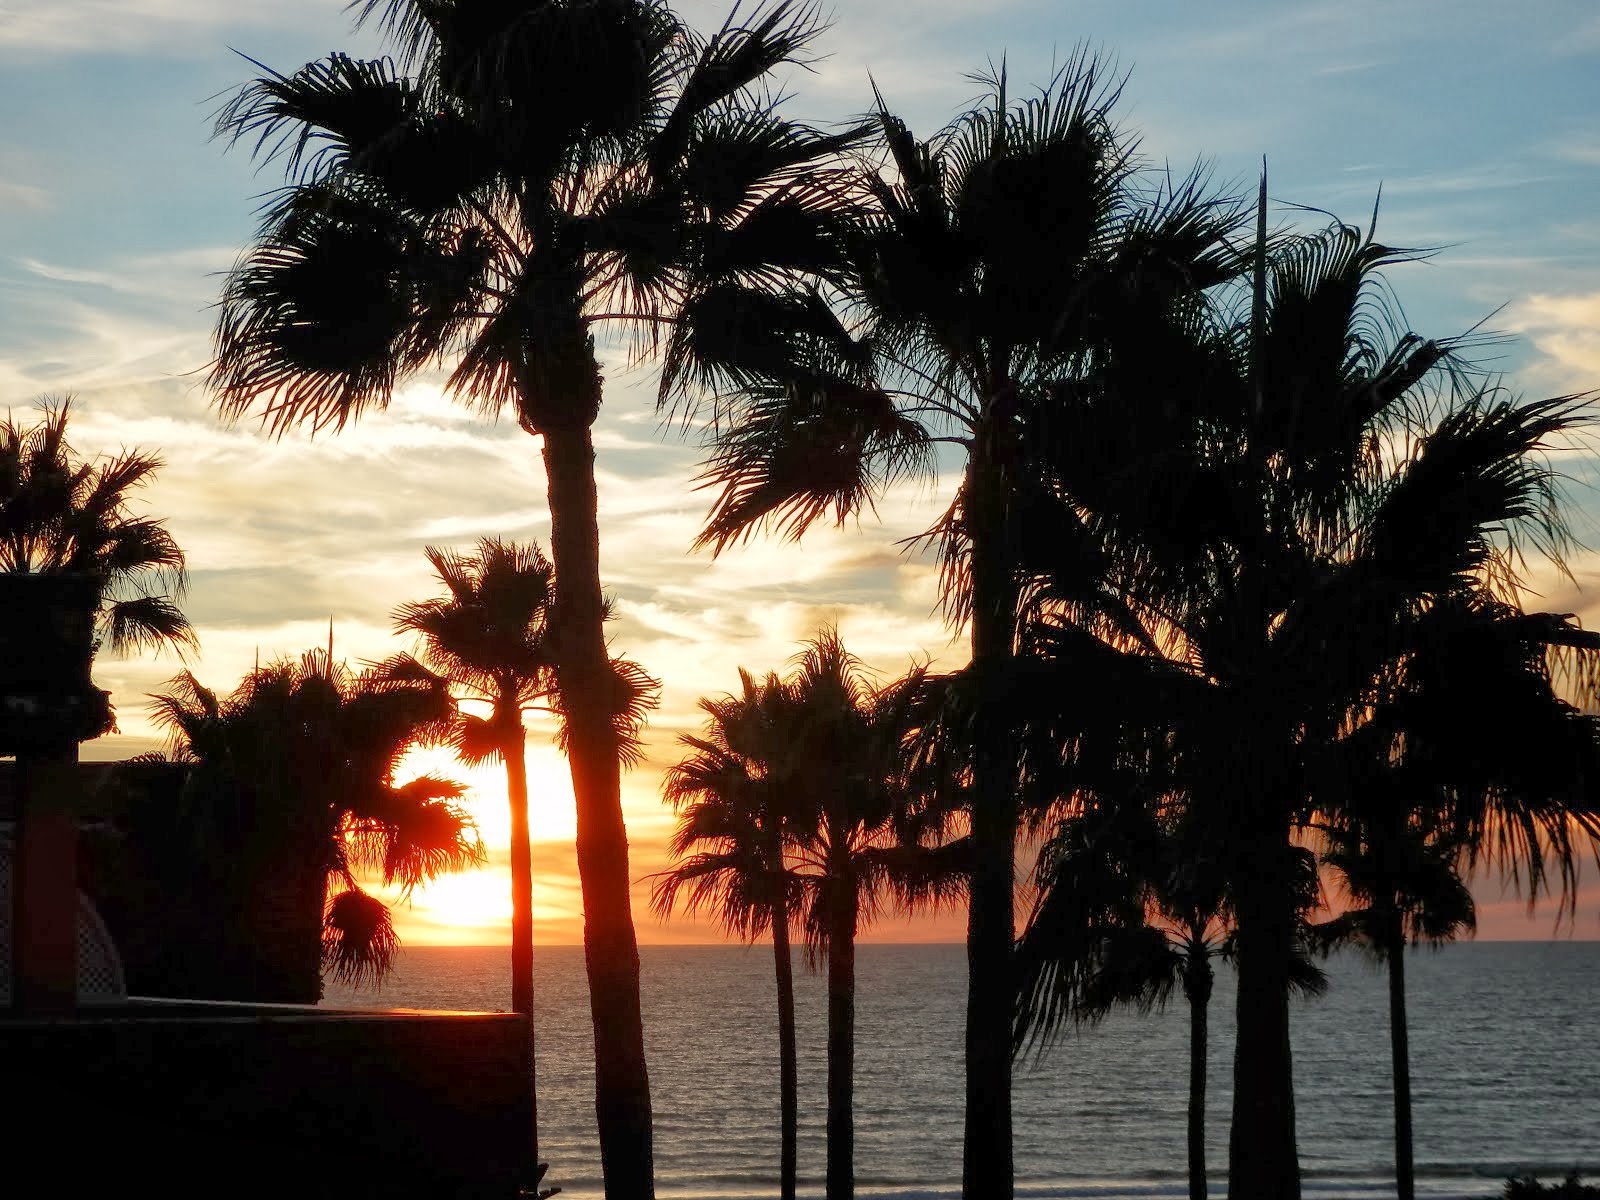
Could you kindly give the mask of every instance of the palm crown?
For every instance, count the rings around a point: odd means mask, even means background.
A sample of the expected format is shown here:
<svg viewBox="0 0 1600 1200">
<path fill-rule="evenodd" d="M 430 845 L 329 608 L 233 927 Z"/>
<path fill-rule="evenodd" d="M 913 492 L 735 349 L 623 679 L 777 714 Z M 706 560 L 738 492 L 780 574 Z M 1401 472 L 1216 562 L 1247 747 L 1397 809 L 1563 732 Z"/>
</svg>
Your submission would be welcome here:
<svg viewBox="0 0 1600 1200">
<path fill-rule="evenodd" d="M 162 521 L 137 514 L 133 506 L 134 493 L 150 482 L 163 463 L 158 456 L 129 450 L 96 463 L 77 460 L 66 438 L 70 401 L 45 405 L 40 423 L 28 429 L 9 416 L 0 422 L 0 572 L 86 575 L 95 579 L 98 591 L 97 637 L 115 652 L 170 645 L 181 651 L 196 644 L 193 628 L 176 605 L 186 586 L 185 556 Z"/>
<path fill-rule="evenodd" d="M 397 786 L 394 781 L 400 758 L 428 726 L 444 718 L 447 698 L 437 689 L 350 673 L 321 650 L 253 670 L 230 697 L 218 697 L 186 671 L 155 702 L 156 720 L 168 730 L 176 758 L 195 764 L 190 786 L 197 806 L 227 852 L 246 856 L 237 865 L 251 876 L 309 878 L 315 890 L 313 933 L 320 924 L 323 966 L 344 982 L 378 981 L 389 971 L 397 945 L 387 907 L 361 887 L 361 877 L 370 871 L 405 894 L 440 874 L 482 864 L 485 856 L 471 821 L 454 802 L 462 793 L 458 783 L 427 774 Z"/>
<path fill-rule="evenodd" d="M 498 758 L 507 747 L 507 731 L 513 731 L 518 749 L 522 741 L 522 713 L 547 700 L 554 686 L 552 650 L 547 639 L 554 570 L 538 547 L 485 538 L 469 556 L 431 547 L 426 554 L 447 594 L 439 598 L 405 604 L 394 614 L 397 630 L 417 636 L 421 659 L 396 658 L 385 665 L 385 673 L 397 679 L 435 679 L 457 692 L 459 698 L 491 706 L 489 718 L 461 710 L 452 725 L 454 747 L 468 765 Z"/>
<path fill-rule="evenodd" d="M 403 58 L 360 61 L 338 53 L 289 75 L 270 74 L 244 90 L 219 116 L 218 131 L 284 160 L 292 183 L 265 206 L 260 243 L 230 276 L 223 299 L 213 384 L 226 412 L 260 406 L 269 424 L 341 425 L 369 405 L 385 405 L 400 375 L 445 362 L 454 394 L 492 413 L 508 406 L 531 431 L 592 423 L 600 398 L 592 325 L 620 319 L 653 336 L 691 286 L 799 278 L 833 260 L 828 198 L 837 184 L 825 164 L 853 135 L 830 136 L 777 115 L 773 98 L 755 90 L 765 73 L 800 54 L 818 28 L 812 7 L 778 3 L 703 39 L 652 0 L 532 0 L 499 6 L 371 1 L 361 15 L 380 20 L 400 43 Z"/>
</svg>

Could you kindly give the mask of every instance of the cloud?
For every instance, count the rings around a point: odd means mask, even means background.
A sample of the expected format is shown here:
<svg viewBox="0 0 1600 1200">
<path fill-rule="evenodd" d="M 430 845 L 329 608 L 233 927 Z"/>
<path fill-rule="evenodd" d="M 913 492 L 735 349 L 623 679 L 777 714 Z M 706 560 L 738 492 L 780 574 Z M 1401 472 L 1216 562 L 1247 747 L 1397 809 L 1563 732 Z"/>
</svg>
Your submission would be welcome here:
<svg viewBox="0 0 1600 1200">
<path fill-rule="evenodd" d="M 202 654 L 190 664 L 206 684 L 227 691 L 254 662 L 322 644 L 333 619 L 337 652 L 355 662 L 399 650 L 389 610 L 437 589 L 421 551 L 426 544 L 466 547 L 482 535 L 548 538 L 541 446 L 507 421 L 488 423 L 423 378 L 339 436 L 267 438 L 253 422 L 219 423 L 201 383 L 218 280 L 249 228 L 247 196 L 272 182 L 206 144 L 196 105 L 236 72 L 222 50 L 230 42 L 281 65 L 335 45 L 362 52 L 341 4 L 318 0 L 235 7 L 204 0 L 0 0 L 0 60 L 79 80 L 51 60 L 76 53 L 121 56 L 106 82 L 141 120 L 129 123 L 128 160 L 107 154 L 105 94 L 76 89 L 0 140 L 0 210 L 19 234 L 0 248 L 0 392 L 14 406 L 43 391 L 79 393 L 72 436 L 85 454 L 136 446 L 162 451 L 168 465 L 145 497 L 149 513 L 168 518 L 194 570 L 187 606 L 200 628 Z M 1595 165 L 1590 119 L 1517 78 L 1510 85 L 1528 104 L 1512 138 L 1448 114 L 1472 109 L 1430 63 L 1464 61 L 1462 37 L 1517 19 L 1477 4 L 1474 19 L 1441 20 L 1443 0 L 1379 9 L 1376 0 L 1299 2 L 1262 14 L 1241 3 L 1208 10 L 1082 0 L 1069 29 L 1046 0 L 975 6 L 961 0 L 839 5 L 814 70 L 789 75 L 797 115 L 842 121 L 868 104 L 868 72 L 921 135 L 940 127 L 978 90 L 965 75 L 1007 51 L 1015 89 L 1039 84 L 1081 36 L 1102 39 L 1134 73 L 1122 114 L 1153 159 L 1216 152 L 1249 183 L 1263 150 L 1272 153 L 1274 194 L 1370 213 L 1375 179 L 1388 176 L 1380 233 L 1397 244 L 1472 243 L 1405 277 L 1400 293 L 1425 333 L 1468 325 L 1510 295 L 1524 296 L 1505 316 L 1538 351 L 1527 378 L 1560 390 L 1600 383 L 1600 297 L 1565 232 L 1584 215 L 1569 206 L 1519 210 L 1540 179 Z M 616 606 L 610 641 L 663 680 L 662 704 L 647 728 L 646 763 L 623 780 L 636 879 L 663 865 L 671 816 L 659 801 L 660 772 L 678 756 L 677 736 L 700 727 L 697 699 L 735 687 L 738 667 L 782 670 L 800 642 L 828 621 L 883 679 L 923 654 L 953 668 L 966 650 L 937 613 L 937 566 L 898 544 L 929 526 L 954 485 L 900 486 L 857 523 L 815 529 L 799 544 L 759 536 L 716 557 L 689 549 L 712 497 L 693 486 L 699 448 L 658 430 L 649 371 L 625 371 L 620 347 L 607 365 L 607 401 L 596 434 L 604 583 Z M 183 665 L 170 656 L 97 663 L 96 678 L 114 691 L 124 733 L 87 751 L 130 753 L 160 744 L 142 701 Z M 562 919 L 540 926 L 541 939 L 573 941 L 571 829 L 562 827 L 541 843 Z M 546 721 L 529 729 L 529 762 L 547 807 L 571 823 L 570 791 Z M 472 776 L 473 804 L 493 850 L 505 844 L 503 781 L 493 772 Z M 634 893 L 645 940 L 716 940 L 710 925 L 656 925 L 642 912 L 643 885 Z M 1436 90 L 1403 121 L 1379 76 Z M 729 0 L 685 0 L 684 13 L 701 30 L 721 22 Z M 420 900 L 404 921 L 457 941 L 461 932 Z M 1594 617 L 1594 587 L 1550 600 Z M 1600 585 L 1600 563 L 1581 560 L 1576 574 Z M 1539 189 L 1540 203 L 1563 204 L 1561 188 Z M 1600 21 L 1575 40 L 1600 46 Z"/>
<path fill-rule="evenodd" d="M 1314 74 L 1323 77 L 1364 73 L 1385 66 L 1385 60 L 1368 60 L 1364 61 L 1332 64 L 1320 67 L 1315 70 Z"/>
<path fill-rule="evenodd" d="M 1590 54 L 1600 51 L 1600 17 L 1589 17 L 1554 41 L 1552 49 L 1557 56 L 1578 56 Z"/>
<path fill-rule="evenodd" d="M 41 211 L 49 207 L 50 193 L 42 187 L 12 182 L 0 181 L 0 210 L 15 209 Z"/>
<path fill-rule="evenodd" d="M 1600 133 L 1593 130 L 1586 130 L 1569 134 L 1548 144 L 1547 153 L 1558 159 L 1586 166 L 1600 165 Z"/>
<path fill-rule="evenodd" d="M 173 53 L 203 42 L 211 43 L 205 51 L 209 54 L 224 33 L 329 26 L 337 7 L 320 0 L 274 0 L 269 4 L 240 5 L 218 4 L 211 0 L 14 0 L 0 5 L 0 54 Z"/>
<path fill-rule="evenodd" d="M 1529 368 L 1529 374 L 1565 392 L 1581 392 L 1600 389 L 1600 291 L 1561 294 L 1535 293 L 1511 305 L 1505 318 L 1508 328 L 1527 336 L 1542 358 Z"/>
</svg>

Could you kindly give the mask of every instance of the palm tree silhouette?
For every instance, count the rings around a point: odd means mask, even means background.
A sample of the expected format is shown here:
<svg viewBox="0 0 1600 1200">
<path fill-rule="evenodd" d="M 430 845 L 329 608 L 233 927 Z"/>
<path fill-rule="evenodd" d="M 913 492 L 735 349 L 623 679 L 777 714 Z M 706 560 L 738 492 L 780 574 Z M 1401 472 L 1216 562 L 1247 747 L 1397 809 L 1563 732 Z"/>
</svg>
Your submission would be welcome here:
<svg viewBox="0 0 1600 1200">
<path fill-rule="evenodd" d="M 1288 1001 L 1297 938 L 1293 828 L 1350 802 L 1354 747 L 1426 653 L 1431 621 L 1462 600 L 1517 610 L 1517 566 L 1524 549 L 1558 558 L 1567 540 L 1551 469 L 1542 456 L 1582 419 L 1578 399 L 1515 401 L 1473 372 L 1455 343 L 1406 332 L 1380 272 L 1416 257 L 1346 223 L 1273 243 L 1266 235 L 1266 182 L 1263 178 L 1251 292 L 1199 349 L 1207 371 L 1188 411 L 1141 430 L 1147 468 L 1122 472 L 1139 496 L 1110 499 L 1120 535 L 1138 544 L 1127 603 L 1145 646 L 1156 646 L 1199 686 L 1172 710 L 1196 804 L 1216 826 L 1234 830 L 1226 866 L 1237 929 L 1238 1002 L 1229 1190 L 1254 1197 L 1299 1197 Z M 1543 651 L 1582 636 L 1567 617 L 1529 613 L 1526 626 Z M 1479 783 L 1464 789 L 1464 798 L 1507 794 Z"/>
<path fill-rule="evenodd" d="M 548 639 L 548 619 L 554 587 L 554 569 L 535 544 L 520 545 L 485 537 L 469 556 L 431 547 L 425 553 L 447 595 L 402 606 L 394 612 L 396 629 L 417 638 L 420 659 L 399 655 L 379 667 L 386 679 L 434 683 L 449 690 L 456 702 L 448 740 L 462 762 L 470 766 L 498 760 L 505 769 L 510 812 L 512 917 L 512 1008 L 527 1018 L 530 1071 L 537 1073 L 533 1009 L 533 947 L 532 862 L 523 714 L 549 700 L 554 687 L 553 651 Z M 463 701 L 488 707 L 487 717 L 462 708 Z M 533 1154 L 538 1155 L 536 1106 Z"/>
<path fill-rule="evenodd" d="M 1046 1044 L 1068 1023 L 1096 1023 L 1121 1003 L 1146 1011 L 1163 1005 L 1178 987 L 1190 1007 L 1188 1146 L 1189 1193 L 1193 1200 L 1206 1196 L 1204 1125 L 1209 1002 L 1214 978 L 1212 959 L 1222 952 L 1228 926 L 1224 884 L 1215 862 L 1173 830 L 1146 804 L 1094 806 L 1063 822 L 1041 852 L 1036 870 L 1040 888 L 1036 904 L 1018 944 L 1018 1049 L 1033 1041 Z"/>
<path fill-rule="evenodd" d="M 1524 545 L 1559 557 L 1565 537 L 1550 469 L 1540 457 L 1582 418 L 1574 398 L 1519 402 L 1465 376 L 1450 344 L 1409 334 L 1386 303 L 1377 272 L 1414 255 L 1377 243 L 1373 232 L 1336 224 L 1322 235 L 1292 242 L 1267 262 L 1263 245 L 1248 324 L 1239 324 L 1242 443 L 1237 451 L 1233 512 L 1249 512 L 1230 580 L 1232 611 L 1201 638 L 1206 665 L 1244 704 L 1231 721 L 1236 767 L 1219 777 L 1241 786 L 1236 802 L 1251 861 L 1268 869 L 1236 873 L 1233 892 L 1238 923 L 1239 1000 L 1230 1186 L 1256 1196 L 1298 1196 L 1286 993 L 1294 947 L 1292 885 L 1285 880 L 1290 827 L 1304 821 L 1307 802 L 1336 805 L 1344 798 L 1326 751 L 1363 724 L 1419 649 L 1420 626 L 1436 605 L 1466 593 L 1515 602 L 1515 566 Z"/>
<path fill-rule="evenodd" d="M 665 917 L 683 896 L 685 910 L 714 909 L 724 929 L 751 941 L 770 931 L 773 941 L 779 1022 L 781 1147 L 780 1154 L 780 1196 L 792 1200 L 796 1192 L 798 1104 L 798 1078 L 790 927 L 800 899 L 802 883 L 785 856 L 798 812 L 793 695 L 783 682 L 771 674 L 761 684 L 741 669 L 741 693 L 699 702 L 707 718 L 704 734 L 679 739 L 692 753 L 668 770 L 663 792 L 680 817 L 669 849 L 678 865 L 656 877 L 652 905 Z"/>
<path fill-rule="evenodd" d="M 828 1005 L 828 1077 L 826 1194 L 829 1200 L 849 1200 L 854 1194 L 854 1116 L 855 940 L 859 930 L 875 918 L 890 893 L 907 908 L 943 898 L 950 885 L 929 870 L 929 856 L 916 840 L 925 827 L 917 821 L 918 798 L 909 769 L 908 742 L 917 724 L 918 706 L 927 676 L 922 667 L 891 683 L 874 687 L 859 661 L 845 649 L 836 630 L 824 629 L 796 655 L 794 671 L 786 682 L 791 698 L 801 809 L 791 824 L 794 870 L 802 888 L 803 919 L 812 961 L 826 962 Z"/>
<path fill-rule="evenodd" d="M 1539 664 L 1587 637 L 1565 616 L 1520 613 L 1515 582 L 1522 552 L 1558 557 L 1567 541 L 1552 470 L 1544 457 L 1583 418 L 1578 398 L 1517 401 L 1469 368 L 1457 342 L 1429 340 L 1406 330 L 1381 277 L 1385 267 L 1417 257 L 1340 222 L 1307 236 L 1268 237 L 1263 179 L 1249 284 L 1223 288 L 1154 328 L 1164 352 L 1115 362 L 1077 384 L 1079 404 L 1061 407 L 1029 430 L 1027 467 L 1040 481 L 1029 501 L 1035 525 L 1052 532 L 1027 565 L 1026 670 L 1038 674 L 1031 693 L 1053 697 L 1036 760 L 1065 759 L 1078 771 L 1097 771 L 1142 736 L 1160 739 L 1176 760 L 1195 819 L 1229 835 L 1218 845 L 1233 918 L 1239 977 L 1230 1190 L 1276 1200 L 1299 1195 L 1287 998 L 1294 979 L 1302 873 L 1293 830 L 1346 804 L 1375 754 L 1365 742 L 1426 651 L 1440 613 L 1466 601 L 1514 612 L 1524 657 Z M 1545 705 L 1539 729 L 1561 747 L 1558 770 L 1499 762 L 1474 783 L 1455 770 L 1451 821 L 1468 850 L 1482 836 L 1499 862 L 1530 861 L 1541 836 L 1572 846 L 1559 796 L 1583 780 L 1594 735 Z M 1475 690 L 1484 711 L 1468 727 L 1485 737 L 1497 704 Z"/>
<path fill-rule="evenodd" d="M 447 391 L 491 415 L 510 409 L 525 430 L 542 438 L 557 579 L 551 618 L 576 802 L 603 1170 L 609 1196 L 635 1200 L 653 1194 L 652 1137 L 615 716 L 605 640 L 592 428 L 603 400 L 598 328 L 612 321 L 653 345 L 691 287 L 722 278 L 779 284 L 811 277 L 830 257 L 833 179 L 823 166 L 851 137 L 831 137 L 781 117 L 763 82 L 776 67 L 798 60 L 819 28 L 812 6 L 780 3 L 732 16 L 713 37 L 696 35 L 659 0 L 520 0 L 492 7 L 464 0 L 364 0 L 359 16 L 379 23 L 399 58 L 362 61 L 337 53 L 288 75 L 267 72 L 220 113 L 218 132 L 284 164 L 290 184 L 266 202 L 259 238 L 224 282 L 211 384 L 224 414 L 258 413 L 277 432 L 299 424 L 335 428 L 390 400 L 396 381 L 426 368 L 448 368 Z"/>
<path fill-rule="evenodd" d="M 1564 899 L 1573 896 L 1576 836 L 1600 837 L 1600 824 L 1580 797 L 1596 771 L 1596 721 L 1560 696 L 1559 678 L 1591 676 L 1600 648 L 1600 635 L 1576 627 L 1568 617 L 1522 613 L 1487 594 L 1470 592 L 1439 600 L 1419 625 L 1414 652 L 1382 705 L 1348 746 L 1350 794 L 1327 818 L 1325 858 L 1351 907 L 1314 931 L 1325 946 L 1355 941 L 1384 962 L 1389 980 L 1397 1190 L 1403 1200 L 1415 1195 L 1404 955 L 1407 942 L 1439 944 L 1475 930 L 1475 905 L 1461 874 L 1482 858 L 1498 865 L 1514 884 L 1528 876 L 1530 905 L 1536 901 L 1550 867 L 1561 876 Z"/>
<path fill-rule="evenodd" d="M 1141 174 L 1132 140 L 1110 118 L 1119 89 L 1090 57 L 1079 53 L 1036 97 L 1013 101 L 1003 72 L 985 80 L 990 94 L 928 141 L 919 141 L 880 99 L 873 119 L 888 162 L 867 164 L 857 179 L 868 201 L 852 244 L 851 272 L 828 292 L 796 287 L 783 294 L 725 288 L 690 299 L 668 349 L 664 393 L 683 377 L 722 389 L 719 433 L 704 478 L 720 491 L 700 541 L 719 550 L 766 524 L 795 539 L 824 516 L 843 522 L 897 479 L 928 468 L 939 445 L 957 446 L 964 459 L 956 497 L 927 537 L 942 553 L 944 606 L 954 625 L 969 623 L 974 677 L 995 682 L 1015 657 L 1028 475 L 1020 456 L 1027 427 L 1075 396 L 1071 382 L 1142 335 L 1147 357 L 1152 316 L 1239 269 L 1223 240 L 1239 224 L 1238 206 L 1209 197 L 1200 172 L 1180 181 Z M 997 693 L 986 693 L 967 727 L 973 744 L 964 1196 L 1011 1196 L 1011 1066 L 1014 851 L 1018 825 L 1015 736 Z"/>
<path fill-rule="evenodd" d="M 1214 984 L 1213 959 L 1231 955 L 1232 926 L 1217 830 L 1198 827 L 1185 804 L 1154 805 L 1123 796 L 1119 802 L 1088 804 L 1060 822 L 1037 862 L 1038 898 L 1018 945 L 1018 1012 L 1015 1036 L 1018 1052 L 1033 1043 L 1043 1051 L 1068 1024 L 1096 1024 L 1118 1005 L 1132 1005 L 1142 1012 L 1162 1007 L 1179 990 L 1190 1008 L 1189 1091 L 1186 1135 L 1190 1200 L 1203 1200 L 1207 1193 L 1205 1130 L 1209 1004 Z M 1320 900 L 1314 855 L 1304 850 L 1300 857 L 1302 912 L 1313 910 Z M 1292 985 L 1303 994 L 1320 995 L 1326 988 L 1326 977 L 1303 956 L 1296 961 Z"/>
<path fill-rule="evenodd" d="M 177 605 L 186 587 L 185 557 L 163 522 L 135 513 L 132 498 L 163 466 L 160 457 L 131 449 L 94 463 L 77 459 L 66 437 L 71 400 L 43 402 L 40 422 L 28 428 L 9 413 L 0 423 L 0 573 L 82 574 L 94 579 L 97 590 L 96 636 L 115 653 L 169 646 L 181 651 L 197 646 L 194 630 Z"/>
<path fill-rule="evenodd" d="M 1369 949 L 1385 966 L 1388 975 L 1397 1191 L 1400 1200 L 1415 1200 L 1415 1185 L 1404 961 L 1407 942 L 1443 943 L 1475 929 L 1475 904 L 1455 866 L 1459 852 L 1415 824 L 1403 800 L 1391 796 L 1389 805 L 1369 819 L 1355 818 L 1328 831 L 1329 847 L 1322 856 L 1351 905 L 1340 915 L 1312 928 L 1325 946 L 1354 942 Z"/>
<path fill-rule="evenodd" d="M 426 775 L 397 786 L 393 778 L 400 757 L 429 727 L 448 717 L 448 697 L 437 689 L 352 674 L 322 649 L 254 669 L 231 695 L 221 699 L 187 671 L 174 678 L 167 693 L 154 697 L 155 718 L 169 733 L 173 758 L 193 764 L 188 802 L 217 845 L 254 892 L 254 919 L 285 939 L 284 966 L 276 971 L 265 953 L 256 960 L 270 973 L 256 999 L 316 1002 L 321 968 L 343 984 L 377 983 L 389 972 L 398 943 L 387 906 L 360 886 L 359 873 L 373 870 L 405 897 L 419 884 L 443 873 L 481 865 L 485 856 L 470 819 L 453 802 L 462 791 L 454 781 Z"/>
<path fill-rule="evenodd" d="M 833 629 L 824 629 L 796 655 L 790 675 L 757 681 L 741 671 L 741 695 L 701 702 L 709 718 L 706 737 L 683 739 L 695 752 L 670 771 L 666 794 L 681 811 L 673 852 L 684 860 L 656 882 L 656 905 L 666 913 L 687 886 L 689 908 L 715 906 L 725 926 L 750 938 L 772 928 L 779 983 L 785 1141 L 792 1139 L 793 1019 L 787 924 L 792 913 L 805 927 L 811 966 L 825 963 L 828 999 L 828 1080 L 826 1193 L 830 1200 L 848 1200 L 854 1193 L 853 1087 L 856 935 L 876 916 L 889 895 L 905 906 L 939 902 L 954 890 L 949 873 L 922 842 L 937 832 L 937 823 L 922 820 L 908 752 L 928 676 L 922 667 L 887 685 L 875 686 Z M 792 1150 L 785 1147 L 785 1189 L 792 1187 Z"/>
</svg>

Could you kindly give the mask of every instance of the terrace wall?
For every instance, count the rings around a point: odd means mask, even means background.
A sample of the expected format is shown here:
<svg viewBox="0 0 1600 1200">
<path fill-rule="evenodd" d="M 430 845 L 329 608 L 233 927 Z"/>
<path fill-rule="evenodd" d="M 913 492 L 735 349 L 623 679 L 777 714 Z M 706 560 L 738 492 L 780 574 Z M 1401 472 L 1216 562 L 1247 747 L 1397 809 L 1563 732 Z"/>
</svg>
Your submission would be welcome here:
<svg viewBox="0 0 1600 1200">
<path fill-rule="evenodd" d="M 19 1173 L 35 1181 L 39 1198 L 136 1194 L 168 1199 L 383 1197 L 387 1200 L 511 1200 L 530 1183 L 531 1085 L 521 1018 L 504 1014 L 358 1013 L 310 1009 L 139 1002 L 113 1011 L 86 1010 L 62 1019 L 0 1016 L 0 1054 L 8 1096 L 6 1194 L 24 1196 L 13 1184 Z"/>
</svg>

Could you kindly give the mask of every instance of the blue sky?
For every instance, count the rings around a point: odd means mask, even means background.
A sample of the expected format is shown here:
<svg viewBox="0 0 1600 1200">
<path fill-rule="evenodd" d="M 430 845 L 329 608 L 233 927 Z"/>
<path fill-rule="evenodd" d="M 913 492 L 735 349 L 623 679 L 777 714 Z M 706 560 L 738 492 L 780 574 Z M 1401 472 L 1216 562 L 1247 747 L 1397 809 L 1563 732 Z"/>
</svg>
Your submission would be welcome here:
<svg viewBox="0 0 1600 1200">
<path fill-rule="evenodd" d="M 430 592 L 423 545 L 466 545 L 480 536 L 545 537 L 544 486 L 534 444 L 511 425 L 490 426 L 446 404 L 427 380 L 405 390 L 391 411 L 336 439 L 268 441 L 250 426 L 223 428 L 209 412 L 201 378 L 218 279 L 253 230 L 255 199 L 278 179 L 209 137 L 213 112 L 253 71 L 235 50 L 287 71 L 332 49 L 372 52 L 335 0 L 284 0 L 244 7 L 204 0 L 0 0 L 0 401 L 17 410 L 44 394 L 76 393 L 75 444 L 87 454 L 133 445 L 163 451 L 169 466 L 148 497 L 189 551 L 194 581 L 189 603 L 203 642 L 194 670 L 216 688 L 230 688 L 251 662 L 321 643 L 333 618 L 337 649 L 354 660 L 389 654 L 388 610 Z M 1079 42 L 1091 44 L 1129 73 L 1120 112 L 1154 162 L 1211 161 L 1217 177 L 1250 189 L 1265 155 L 1272 197 L 1366 222 L 1381 183 L 1380 233 L 1395 244 L 1441 248 L 1433 262 L 1397 270 L 1392 280 L 1414 329 L 1449 335 L 1481 322 L 1514 336 L 1492 350 L 1511 384 L 1524 392 L 1567 392 L 1600 387 L 1600 11 L 1590 0 L 1288 3 L 1137 0 L 971 5 L 938 0 L 837 3 L 816 64 L 787 80 L 797 115 L 841 121 L 866 107 L 869 74 L 919 133 L 932 132 L 978 90 L 966 76 L 1004 58 L 1016 89 L 1042 83 Z M 715 561 L 687 553 L 705 503 L 690 487 L 696 450 L 656 428 L 648 372 L 615 365 L 599 430 L 605 577 L 618 602 L 613 643 L 667 681 L 648 762 L 626 785 L 639 874 L 658 865 L 667 824 L 655 788 L 675 736 L 696 724 L 695 698 L 734 686 L 736 667 L 777 668 L 822 619 L 838 621 L 849 645 L 887 674 L 917 657 L 961 658 L 935 613 L 932 566 L 900 554 L 895 540 L 923 528 L 946 499 L 951 481 L 892 494 L 878 521 L 809 538 L 802 549 L 759 542 Z M 562 860 L 571 829 L 559 762 L 540 745 L 531 768 L 550 796 L 535 824 L 551 866 L 540 909 L 545 936 L 569 940 L 576 901 Z M 170 659 L 100 663 L 98 677 L 115 691 L 124 735 L 93 751 L 111 757 L 153 745 L 141 701 L 179 666 Z M 1600 618 L 1600 560 L 1585 550 L 1572 560 L 1578 590 L 1551 577 L 1542 603 Z M 1550 925 L 1494 908 L 1490 933 L 1544 935 Z M 492 844 L 504 799 L 491 778 L 475 779 Z M 1577 491 L 1577 527 L 1597 547 L 1594 495 Z M 1600 895 L 1591 892 L 1577 923 L 1581 936 L 1600 936 Z M 682 10 L 703 28 L 722 19 L 723 6 L 696 0 Z M 417 936 L 430 936 L 427 901 L 409 918 Z M 1588 458 L 1572 459 L 1575 478 L 1594 473 Z M 676 924 L 658 939 L 696 937 Z"/>
</svg>

